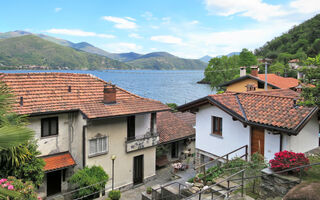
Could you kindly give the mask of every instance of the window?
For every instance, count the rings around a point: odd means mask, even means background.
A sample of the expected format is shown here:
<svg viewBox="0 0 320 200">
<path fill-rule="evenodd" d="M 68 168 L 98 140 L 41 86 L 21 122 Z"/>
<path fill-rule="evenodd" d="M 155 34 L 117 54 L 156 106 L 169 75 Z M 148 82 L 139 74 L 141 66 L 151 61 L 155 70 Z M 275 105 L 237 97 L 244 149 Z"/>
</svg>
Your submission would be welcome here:
<svg viewBox="0 0 320 200">
<path fill-rule="evenodd" d="M 264 83 L 263 82 L 259 82 L 258 80 L 258 88 L 262 89 L 263 87 L 264 89 Z"/>
<path fill-rule="evenodd" d="M 98 154 L 106 153 L 107 151 L 107 137 L 100 137 L 102 138 L 97 138 L 89 140 L 89 144 L 90 148 L 89 156 L 95 155 Z"/>
<path fill-rule="evenodd" d="M 212 116 L 212 134 L 222 135 L 222 118 L 214 116 Z"/>
<path fill-rule="evenodd" d="M 134 140 L 135 138 L 135 116 L 131 116 L 127 117 L 127 140 Z"/>
<path fill-rule="evenodd" d="M 50 118 L 47 118 L 41 119 L 41 137 L 45 137 L 54 135 L 58 135 L 58 117 L 54 117 Z"/>
<path fill-rule="evenodd" d="M 156 113 L 151 113 L 151 119 L 150 124 L 151 122 L 150 127 L 150 132 L 153 133 L 155 132 L 156 116 Z"/>
</svg>

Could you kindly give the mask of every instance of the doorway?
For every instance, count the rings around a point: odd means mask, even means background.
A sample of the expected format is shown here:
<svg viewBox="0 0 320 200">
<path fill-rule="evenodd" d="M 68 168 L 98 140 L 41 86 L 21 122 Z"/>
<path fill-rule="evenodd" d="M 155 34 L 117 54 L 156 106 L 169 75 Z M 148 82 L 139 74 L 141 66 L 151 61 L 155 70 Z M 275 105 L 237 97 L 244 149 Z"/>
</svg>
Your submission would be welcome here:
<svg viewBox="0 0 320 200">
<path fill-rule="evenodd" d="M 173 142 L 171 145 L 171 158 L 178 158 L 179 150 L 179 145 L 178 144 L 180 143 L 176 142 Z"/>
<path fill-rule="evenodd" d="M 259 152 L 260 154 L 264 156 L 264 143 L 265 138 L 264 129 L 255 127 L 251 129 L 251 155 L 255 153 L 255 152 Z"/>
<path fill-rule="evenodd" d="M 138 184 L 143 183 L 143 175 L 144 177 L 143 172 L 144 168 L 143 163 L 144 158 L 143 155 L 139 155 L 141 156 L 135 156 L 134 159 L 133 176 L 133 183 L 134 185 Z"/>
<path fill-rule="evenodd" d="M 57 170 L 59 171 L 50 172 L 46 174 L 47 178 L 47 196 L 50 196 L 59 193 L 61 193 L 61 170 Z"/>
</svg>

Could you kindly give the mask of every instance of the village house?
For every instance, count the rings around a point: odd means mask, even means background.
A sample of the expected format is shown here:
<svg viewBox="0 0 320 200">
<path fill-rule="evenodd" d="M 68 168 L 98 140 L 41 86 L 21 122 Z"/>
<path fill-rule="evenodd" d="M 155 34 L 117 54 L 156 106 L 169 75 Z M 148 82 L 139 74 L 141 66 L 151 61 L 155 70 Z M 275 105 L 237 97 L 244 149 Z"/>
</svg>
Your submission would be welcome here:
<svg viewBox="0 0 320 200">
<path fill-rule="evenodd" d="M 35 131 L 35 139 L 37 139 L 42 158 L 45 160 L 45 180 L 39 191 L 42 197 L 53 195 L 66 191 L 69 187 L 67 181 L 74 171 L 83 167 L 97 165 L 102 166 L 111 179 L 112 175 L 112 156 L 114 159 L 114 180 L 115 188 L 128 187 L 141 183 L 155 176 L 156 146 L 159 142 L 159 136 L 157 132 L 156 122 L 157 112 L 169 110 L 167 106 L 158 101 L 140 97 L 116 86 L 106 82 L 94 76 L 86 74 L 60 73 L 11 73 L 1 75 L 1 79 L 10 89 L 15 96 L 15 103 L 12 109 L 17 113 L 29 116 L 30 127 Z M 109 180 L 107 188 L 112 184 Z"/>
<path fill-rule="evenodd" d="M 264 156 L 266 160 L 272 159 L 275 153 L 284 150 L 288 150 L 296 152 L 306 152 L 318 146 L 318 137 L 319 129 L 317 111 L 318 113 L 318 107 L 309 107 L 298 105 L 296 100 L 299 96 L 299 94 L 289 89 L 278 89 L 280 90 L 263 91 L 240 93 L 229 92 L 221 94 L 209 95 L 178 107 L 179 111 L 190 111 L 196 114 L 196 137 L 197 165 L 203 162 L 205 156 L 213 158 L 223 157 L 222 161 L 236 157 L 242 157 L 258 152 Z"/>
<path fill-rule="evenodd" d="M 165 111 L 167 112 L 162 112 L 157 115 L 157 128 L 160 139 L 160 143 L 158 147 L 158 153 L 157 157 L 156 162 L 157 167 L 162 167 L 169 163 L 177 160 L 181 160 L 191 156 L 194 152 L 195 140 L 194 142 L 195 134 L 195 128 L 194 130 L 195 122 L 195 114 L 188 112 L 175 112 Z"/>
<path fill-rule="evenodd" d="M 239 92 L 254 91 L 258 91 L 265 90 L 265 74 L 259 74 L 258 71 L 258 66 L 251 66 L 251 74 L 246 74 L 246 67 L 240 67 L 240 77 L 230 81 L 224 83 L 219 85 L 218 87 L 225 87 L 227 92 Z M 274 74 L 267 74 L 267 90 L 278 89 L 291 89 L 295 91 L 298 90 L 301 86 L 301 84 L 299 80 L 291 77 L 282 77 L 278 75 Z"/>
</svg>

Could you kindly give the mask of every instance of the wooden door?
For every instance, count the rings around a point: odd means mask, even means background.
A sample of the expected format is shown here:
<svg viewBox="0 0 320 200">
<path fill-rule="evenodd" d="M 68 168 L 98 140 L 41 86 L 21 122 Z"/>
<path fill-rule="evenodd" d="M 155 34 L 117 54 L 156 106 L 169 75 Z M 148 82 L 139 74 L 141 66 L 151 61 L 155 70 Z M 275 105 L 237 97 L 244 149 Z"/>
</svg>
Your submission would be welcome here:
<svg viewBox="0 0 320 200">
<path fill-rule="evenodd" d="M 143 155 L 138 156 L 134 157 L 134 162 L 133 177 L 133 181 L 135 185 L 138 184 L 143 183 L 143 175 L 144 177 L 143 172 L 144 168 L 143 163 Z"/>
<path fill-rule="evenodd" d="M 264 155 L 264 129 L 260 128 L 252 128 L 251 131 L 251 154 L 258 152 L 262 155 Z"/>
<path fill-rule="evenodd" d="M 50 172 L 46 174 L 47 176 L 47 196 L 50 196 L 59 193 L 61 193 L 61 170 L 58 171 Z"/>
</svg>

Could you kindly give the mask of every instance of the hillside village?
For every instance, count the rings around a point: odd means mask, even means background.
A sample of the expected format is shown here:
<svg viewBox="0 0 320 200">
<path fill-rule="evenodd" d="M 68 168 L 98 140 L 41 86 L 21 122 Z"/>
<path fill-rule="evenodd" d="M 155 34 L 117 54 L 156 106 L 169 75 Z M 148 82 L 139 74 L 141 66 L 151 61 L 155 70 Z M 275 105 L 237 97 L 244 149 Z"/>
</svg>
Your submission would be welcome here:
<svg viewBox="0 0 320 200">
<path fill-rule="evenodd" d="M 316 15 L 252 51 L 243 47 L 241 51 L 213 57 L 208 55 L 198 59 L 184 58 L 153 48 L 151 53 L 113 53 L 86 42 L 73 42 L 46 34 L 20 30 L 0 32 L 0 200 L 89 200 L 93 199 L 114 200 L 214 200 L 226 199 L 245 200 L 295 200 L 299 199 L 320 200 L 320 13 Z M 201 70 L 202 80 L 192 79 L 194 85 L 200 83 L 211 89 L 211 93 L 204 96 L 198 96 L 193 100 L 180 104 L 164 102 L 146 95 L 137 94 L 132 88 L 144 87 L 138 80 L 129 80 L 127 73 L 133 72 L 144 78 L 155 72 L 151 70 L 167 70 L 162 73 L 171 75 L 172 70 L 181 70 L 182 76 L 193 76 L 194 70 Z M 137 18 L 127 17 L 116 19 L 111 16 L 103 16 L 100 20 L 113 22 L 115 28 L 122 29 L 124 25 L 136 31 L 127 36 L 138 40 L 147 38 L 137 34 L 140 27 L 136 24 Z M 110 78 L 97 76 L 85 70 L 107 70 L 123 73 L 124 81 L 130 84 L 129 89 L 121 86 L 121 82 L 105 81 Z M 158 18 L 147 12 L 139 16 L 148 22 L 162 20 L 155 26 L 148 26 L 148 30 L 158 30 L 163 25 L 168 26 L 173 19 L 166 17 Z M 172 46 L 181 45 L 185 48 L 195 47 L 176 37 L 151 36 L 150 41 L 161 41 Z M 114 39 L 115 35 L 73 30 L 80 36 Z M 195 20 L 182 25 L 187 36 L 190 27 L 201 23 Z M 153 78 L 163 83 L 175 78 L 156 74 Z M 157 93 L 175 95 L 167 91 L 168 85 L 162 84 Z M 188 86 L 188 90 L 180 91 L 185 97 L 195 92 L 195 87 Z M 54 8 L 55 15 L 61 12 L 62 8 Z M 150 70 L 147 74 L 136 70 Z M 209 40 L 204 46 L 210 48 Z M 242 10 L 244 15 L 250 15 Z"/>
</svg>

